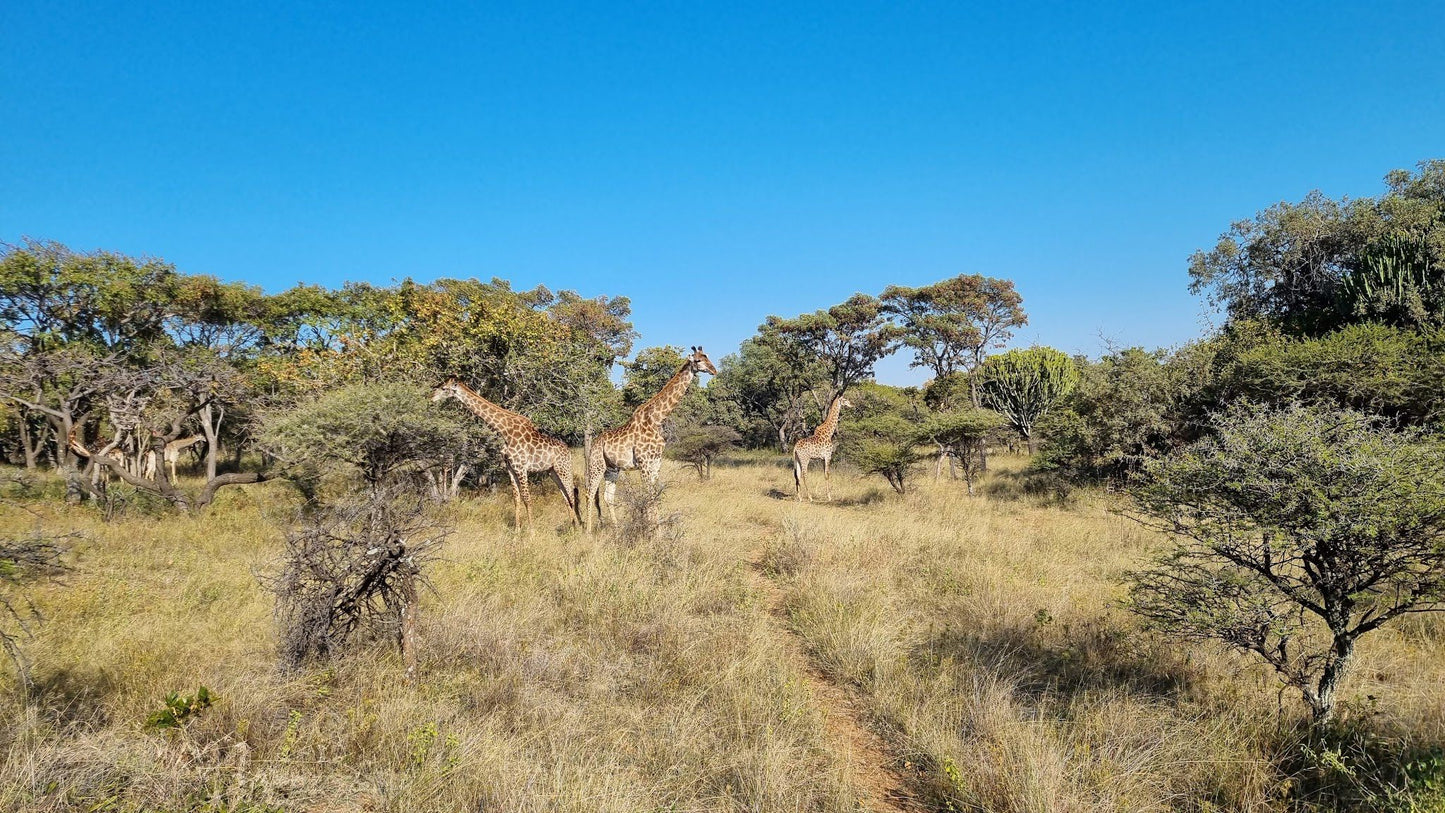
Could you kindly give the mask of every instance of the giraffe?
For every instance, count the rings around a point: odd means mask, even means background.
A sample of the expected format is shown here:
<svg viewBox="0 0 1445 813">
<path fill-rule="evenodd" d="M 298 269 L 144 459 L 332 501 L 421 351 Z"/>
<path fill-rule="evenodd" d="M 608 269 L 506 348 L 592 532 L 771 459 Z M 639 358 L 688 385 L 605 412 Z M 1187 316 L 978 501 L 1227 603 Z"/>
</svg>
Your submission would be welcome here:
<svg viewBox="0 0 1445 813">
<path fill-rule="evenodd" d="M 535 536 L 531 513 L 529 473 L 550 471 L 571 511 L 574 528 L 580 522 L 571 448 L 566 443 L 542 432 L 525 416 L 502 407 L 484 398 L 456 378 L 451 378 L 433 392 L 431 399 L 434 404 L 453 397 L 478 417 L 500 437 L 503 461 L 512 483 L 514 500 L 515 531 L 520 534 L 524 509 L 530 536 Z"/>
<path fill-rule="evenodd" d="M 683 365 L 655 395 L 639 407 L 624 425 L 599 433 L 588 451 L 586 467 L 586 530 L 589 535 L 593 531 L 594 507 L 599 520 L 604 498 L 613 523 L 617 522 L 615 506 L 615 481 L 619 472 L 627 470 L 640 470 L 650 484 L 655 484 L 659 476 L 665 442 L 661 425 L 681 401 L 696 376 L 701 373 L 717 375 L 716 369 L 701 347 L 694 347 Z"/>
<path fill-rule="evenodd" d="M 806 481 L 808 467 L 813 460 L 821 459 L 823 463 L 827 501 L 831 502 L 832 498 L 830 479 L 830 463 L 835 447 L 834 438 L 840 418 L 841 408 L 854 405 L 840 393 L 831 402 L 823 422 L 817 427 L 812 435 L 797 442 L 793 451 L 795 482 L 797 486 L 797 501 L 802 502 L 806 490 L 809 502 L 814 500 Z"/>
<path fill-rule="evenodd" d="M 163 453 L 163 462 L 168 468 L 171 482 L 175 482 L 177 478 L 176 472 L 180 454 L 184 450 L 206 439 L 201 435 L 194 435 L 190 437 L 171 441 L 166 444 Z M 153 479 L 156 474 L 156 453 L 152 450 L 145 453 L 143 477 L 147 479 Z"/>
</svg>

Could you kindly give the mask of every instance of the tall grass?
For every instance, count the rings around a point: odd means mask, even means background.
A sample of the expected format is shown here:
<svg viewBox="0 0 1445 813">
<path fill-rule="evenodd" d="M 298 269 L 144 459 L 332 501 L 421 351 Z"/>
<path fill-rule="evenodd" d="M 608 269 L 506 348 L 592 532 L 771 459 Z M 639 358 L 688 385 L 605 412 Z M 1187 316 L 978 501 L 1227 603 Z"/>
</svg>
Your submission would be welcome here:
<svg viewBox="0 0 1445 813">
<path fill-rule="evenodd" d="M 83 531 L 70 575 L 32 590 L 45 622 L 27 648 L 37 685 L 28 695 L 9 687 L 0 699 L 0 810 L 854 811 L 860 794 L 782 635 L 798 635 L 816 665 L 855 694 L 867 724 L 880 733 L 930 804 L 943 811 L 1285 810 L 1310 804 L 1302 788 L 1325 767 L 1301 764 L 1289 700 L 1245 660 L 1148 636 L 1114 606 L 1116 576 L 1155 541 L 1092 495 L 1066 505 L 1009 493 L 1009 471 L 995 473 L 995 497 L 966 497 L 959 483 L 927 484 L 903 498 L 836 468 L 834 504 L 796 504 L 788 468 L 750 458 L 716 468 L 706 483 L 680 467 L 668 471 L 661 515 L 679 518 L 655 535 L 586 537 L 568 530 L 564 505 L 550 492 L 540 504 L 536 540 L 514 539 L 506 493 L 463 501 L 420 612 L 420 681 L 408 686 L 389 641 L 332 664 L 290 673 L 279 671 L 271 599 L 256 577 L 275 566 L 292 497 L 278 482 L 232 490 L 196 519 L 139 512 L 107 524 L 88 511 L 45 501 L 31 504 L 51 529 Z M 1371 730 L 1415 748 L 1445 741 L 1445 624 L 1414 618 L 1370 644 L 1346 693 Z M 172 728 L 145 727 L 171 690 L 189 694 L 204 684 L 217 700 Z M 784 590 L 791 633 L 779 633 L 748 562 Z M 0 527 L 29 530 L 33 515 L 0 509 Z"/>
</svg>

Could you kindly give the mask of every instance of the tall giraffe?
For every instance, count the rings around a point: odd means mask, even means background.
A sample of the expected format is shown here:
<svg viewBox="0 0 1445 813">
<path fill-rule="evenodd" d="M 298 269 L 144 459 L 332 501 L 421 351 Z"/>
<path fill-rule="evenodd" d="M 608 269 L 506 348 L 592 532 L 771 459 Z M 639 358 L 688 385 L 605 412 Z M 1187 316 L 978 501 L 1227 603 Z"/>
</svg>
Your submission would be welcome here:
<svg viewBox="0 0 1445 813">
<path fill-rule="evenodd" d="M 593 531 L 593 509 L 601 518 L 603 484 L 606 480 L 605 498 L 613 523 L 617 521 L 615 507 L 615 478 L 620 471 L 639 469 L 650 484 L 655 484 L 659 477 L 665 441 L 661 425 L 681 401 L 696 376 L 701 373 L 716 375 L 718 371 L 700 347 L 692 347 L 692 353 L 658 393 L 641 405 L 624 425 L 600 433 L 589 449 L 586 468 L 586 529 L 589 534 Z"/>
<path fill-rule="evenodd" d="M 574 527 L 580 522 L 571 448 L 566 443 L 537 429 L 531 420 L 520 414 L 504 408 L 486 399 L 454 377 L 433 391 L 431 399 L 434 404 L 453 397 L 478 417 L 500 437 L 504 465 L 509 475 L 513 488 L 516 532 L 520 533 L 524 508 L 530 535 L 535 535 L 531 513 L 529 473 L 551 471 L 571 512 Z"/>
<path fill-rule="evenodd" d="M 830 477 L 830 462 L 835 448 L 834 437 L 839 423 L 841 408 L 854 405 L 840 393 L 831 402 L 824 420 L 808 438 L 801 439 L 795 444 L 793 452 L 795 481 L 797 488 L 797 501 L 802 502 L 806 490 L 809 502 L 813 501 L 813 495 L 807 485 L 807 470 L 813 460 L 821 459 L 823 463 L 827 502 L 832 500 Z"/>
</svg>

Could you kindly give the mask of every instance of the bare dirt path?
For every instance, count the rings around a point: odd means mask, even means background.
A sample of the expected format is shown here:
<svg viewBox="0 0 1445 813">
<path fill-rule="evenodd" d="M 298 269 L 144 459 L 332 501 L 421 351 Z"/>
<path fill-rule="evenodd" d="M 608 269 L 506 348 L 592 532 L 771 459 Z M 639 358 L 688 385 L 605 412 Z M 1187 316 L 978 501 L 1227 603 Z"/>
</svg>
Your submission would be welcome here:
<svg viewBox="0 0 1445 813">
<path fill-rule="evenodd" d="M 767 608 L 794 668 L 801 676 L 823 718 L 826 732 L 835 752 L 841 757 L 851 783 L 860 794 L 859 808 L 876 813 L 918 813 L 927 809 L 910 790 L 902 774 L 894 767 L 895 759 L 889 755 L 882 739 L 865 726 L 856 701 L 848 690 L 832 681 L 809 657 L 801 638 L 788 623 L 784 589 L 767 573 L 763 564 L 764 550 L 754 550 L 747 555 L 754 582 L 765 598 Z"/>
</svg>

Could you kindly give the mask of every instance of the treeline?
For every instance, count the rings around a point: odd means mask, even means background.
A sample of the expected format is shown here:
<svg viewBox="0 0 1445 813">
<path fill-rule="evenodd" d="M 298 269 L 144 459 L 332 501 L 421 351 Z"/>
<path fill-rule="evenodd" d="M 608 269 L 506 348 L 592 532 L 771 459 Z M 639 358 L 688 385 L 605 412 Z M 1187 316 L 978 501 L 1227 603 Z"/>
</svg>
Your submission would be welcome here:
<svg viewBox="0 0 1445 813">
<path fill-rule="evenodd" d="M 1292 404 L 1344 409 L 1385 419 L 1393 426 L 1439 430 L 1445 417 L 1445 161 L 1428 161 L 1415 172 L 1397 171 L 1386 176 L 1386 191 L 1378 197 L 1332 201 L 1315 192 L 1297 204 L 1281 203 L 1233 226 L 1212 250 L 1196 252 L 1190 259 L 1191 288 L 1223 309 L 1225 323 L 1212 335 L 1173 350 L 1114 349 L 1095 360 L 1078 359 L 1080 385 L 1043 423 L 1043 463 L 1082 477 L 1121 479 L 1209 433 L 1210 416 L 1241 402 L 1280 408 Z"/>
</svg>

